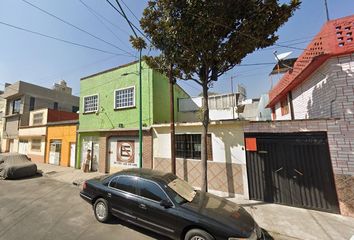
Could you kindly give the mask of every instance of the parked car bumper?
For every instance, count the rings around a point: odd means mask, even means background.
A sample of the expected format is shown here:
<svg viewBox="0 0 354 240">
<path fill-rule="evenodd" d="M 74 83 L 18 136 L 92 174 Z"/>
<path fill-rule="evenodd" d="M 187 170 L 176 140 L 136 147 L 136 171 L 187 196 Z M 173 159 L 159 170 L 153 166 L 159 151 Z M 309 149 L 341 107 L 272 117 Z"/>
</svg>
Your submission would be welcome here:
<svg viewBox="0 0 354 240">
<path fill-rule="evenodd" d="M 83 192 L 80 192 L 80 197 L 89 203 L 92 204 L 92 198 Z"/>
</svg>

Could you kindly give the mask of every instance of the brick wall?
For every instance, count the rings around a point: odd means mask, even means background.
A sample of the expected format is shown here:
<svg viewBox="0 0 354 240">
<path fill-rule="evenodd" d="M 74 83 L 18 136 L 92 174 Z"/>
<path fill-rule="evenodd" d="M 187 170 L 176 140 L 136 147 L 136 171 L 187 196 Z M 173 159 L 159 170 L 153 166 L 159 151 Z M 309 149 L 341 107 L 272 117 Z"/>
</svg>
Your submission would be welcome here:
<svg viewBox="0 0 354 240">
<path fill-rule="evenodd" d="M 294 88 L 292 91 L 294 118 L 299 119 L 339 118 L 344 118 L 348 120 L 354 121 L 354 54 L 350 54 L 332 58 L 327 61 L 303 82 Z M 275 107 L 276 111 L 276 120 L 289 120 L 291 115 L 281 116 L 280 106 L 280 102 L 278 102 Z"/>
</svg>

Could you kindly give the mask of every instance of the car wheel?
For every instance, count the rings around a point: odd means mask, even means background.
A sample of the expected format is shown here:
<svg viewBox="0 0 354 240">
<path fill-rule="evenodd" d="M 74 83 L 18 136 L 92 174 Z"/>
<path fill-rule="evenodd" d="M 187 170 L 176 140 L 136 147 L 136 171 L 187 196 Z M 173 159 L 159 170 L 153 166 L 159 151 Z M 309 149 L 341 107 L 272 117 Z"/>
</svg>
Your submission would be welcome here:
<svg viewBox="0 0 354 240">
<path fill-rule="evenodd" d="M 186 234 L 184 240 L 214 240 L 214 237 L 207 232 L 203 230 L 199 229 L 190 229 Z"/>
<path fill-rule="evenodd" d="M 96 219 L 100 222 L 104 223 L 110 220 L 111 216 L 111 215 L 109 211 L 108 202 L 104 199 L 102 198 L 98 198 L 100 199 L 97 199 L 94 205 L 94 212 Z"/>
</svg>

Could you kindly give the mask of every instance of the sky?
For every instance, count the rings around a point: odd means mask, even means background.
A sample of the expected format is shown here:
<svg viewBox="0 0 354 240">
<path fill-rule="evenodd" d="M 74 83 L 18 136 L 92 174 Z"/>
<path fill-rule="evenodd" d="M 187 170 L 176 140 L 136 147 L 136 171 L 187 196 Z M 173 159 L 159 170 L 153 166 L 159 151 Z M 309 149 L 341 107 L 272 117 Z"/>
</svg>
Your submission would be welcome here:
<svg viewBox="0 0 354 240">
<path fill-rule="evenodd" d="M 125 20 L 104 0 L 0 0 L 0 89 L 3 89 L 5 83 L 13 83 L 19 80 L 50 88 L 54 83 L 64 79 L 73 90 L 74 95 L 79 95 L 80 87 L 80 78 L 111 68 L 134 61 L 138 54 L 130 45 L 129 37 L 132 33 Z M 270 90 L 271 82 L 269 75 L 274 65 L 265 63 L 276 63 L 273 53 L 275 51 L 280 53 L 292 51 L 291 57 L 297 57 L 303 51 L 273 46 L 268 48 L 256 51 L 250 54 L 243 60 L 241 64 L 261 64 L 252 66 L 238 66 L 221 76 L 209 91 L 220 93 L 231 93 L 231 77 L 235 88 L 239 83 L 245 87 L 249 98 L 256 98 Z M 300 48 L 304 48 L 319 31 L 326 20 L 324 0 L 303 0 L 300 8 L 295 12 L 293 17 L 276 32 L 279 37 L 278 44 Z M 327 0 L 331 19 L 338 18 L 354 14 L 354 7 L 353 0 Z M 132 12 L 123 5 L 125 11 L 129 18 L 135 25 L 139 26 L 138 20 L 147 4 L 147 0 L 123 0 Z M 197 96 L 201 91 L 201 87 L 192 81 L 178 81 L 178 84 L 192 96 Z M 82 29 L 91 34 L 87 34 L 52 17 L 31 6 L 30 3 Z M 30 33 L 4 25 L 4 23 L 67 41 L 63 42 Z M 149 50 L 145 50 L 143 54 L 153 54 Z M 279 3 L 285 3 L 291 0 L 280 0 Z M 91 12 L 86 6 L 95 10 Z M 84 45 L 91 48 L 82 47 L 77 45 Z M 273 78 L 273 83 L 277 80 Z"/>
</svg>

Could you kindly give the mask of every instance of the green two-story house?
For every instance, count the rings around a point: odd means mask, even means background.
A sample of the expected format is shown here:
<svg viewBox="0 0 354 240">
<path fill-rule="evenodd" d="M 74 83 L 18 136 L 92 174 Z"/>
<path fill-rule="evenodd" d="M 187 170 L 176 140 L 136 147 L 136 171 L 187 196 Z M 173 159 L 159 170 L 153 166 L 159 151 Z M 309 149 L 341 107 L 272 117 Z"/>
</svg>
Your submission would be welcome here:
<svg viewBox="0 0 354 240">
<path fill-rule="evenodd" d="M 91 158 L 91 169 L 101 172 L 112 172 L 129 167 L 137 167 L 139 159 L 139 78 L 138 74 L 139 70 L 138 61 L 107 70 L 85 77 L 81 78 L 80 85 L 80 109 L 79 120 L 80 124 L 78 132 L 77 167 L 81 167 L 81 163 L 89 157 Z M 153 150 L 153 142 L 151 125 L 159 123 L 168 123 L 170 119 L 169 83 L 168 78 L 157 71 L 150 68 L 143 61 L 142 74 L 142 113 L 143 135 L 143 156 L 142 167 L 147 168 L 152 168 Z M 176 106 L 178 98 L 184 98 L 189 97 L 187 93 L 176 84 L 174 89 Z"/>
</svg>

